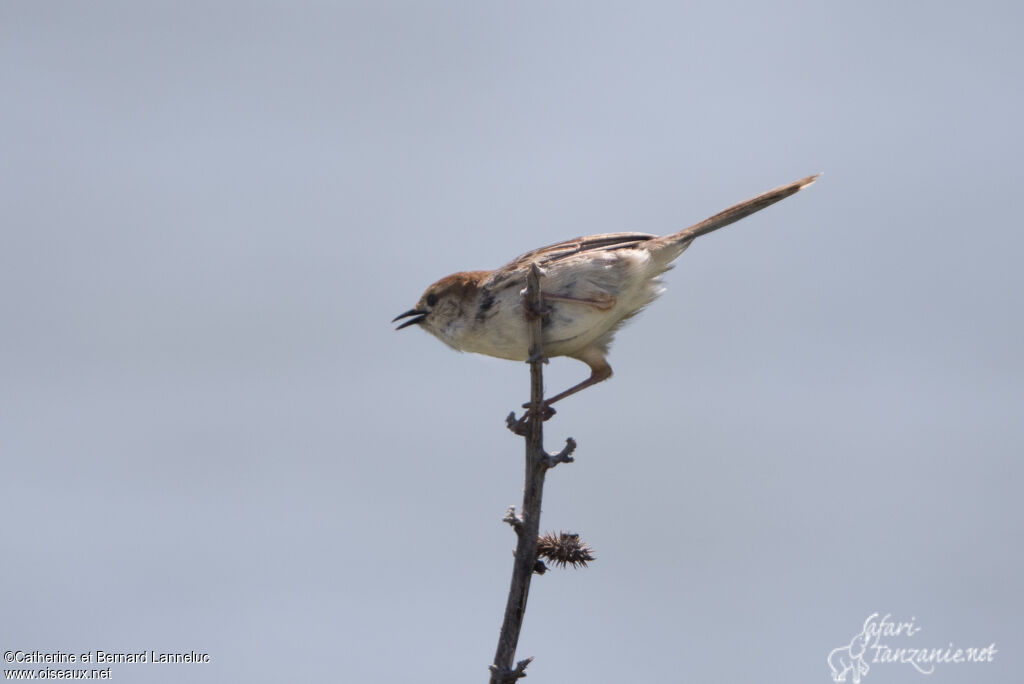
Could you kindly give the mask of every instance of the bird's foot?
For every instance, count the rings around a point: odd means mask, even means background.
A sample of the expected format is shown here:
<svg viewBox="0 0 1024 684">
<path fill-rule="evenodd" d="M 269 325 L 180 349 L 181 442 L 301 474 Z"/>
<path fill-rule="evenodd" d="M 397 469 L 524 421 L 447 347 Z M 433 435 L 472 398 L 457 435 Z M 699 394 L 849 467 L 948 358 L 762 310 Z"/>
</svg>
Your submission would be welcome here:
<svg viewBox="0 0 1024 684">
<path fill-rule="evenodd" d="M 514 433 L 520 436 L 525 436 L 532 413 L 530 409 L 531 404 L 524 404 L 523 407 L 528 409 L 521 418 L 516 419 L 514 412 L 509 414 L 506 420 L 507 427 Z M 541 421 L 547 421 L 556 414 L 556 410 L 548 404 L 544 404 L 541 413 Z"/>
</svg>

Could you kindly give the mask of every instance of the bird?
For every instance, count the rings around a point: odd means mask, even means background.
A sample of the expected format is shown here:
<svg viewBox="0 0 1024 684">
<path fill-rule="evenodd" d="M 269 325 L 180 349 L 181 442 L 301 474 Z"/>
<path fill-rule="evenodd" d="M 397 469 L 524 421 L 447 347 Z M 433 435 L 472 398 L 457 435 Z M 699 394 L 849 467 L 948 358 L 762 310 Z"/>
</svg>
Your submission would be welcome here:
<svg viewBox="0 0 1024 684">
<path fill-rule="evenodd" d="M 736 222 L 800 191 L 816 181 L 820 173 L 778 187 L 734 205 L 688 228 L 665 236 L 636 232 L 607 233 L 579 237 L 529 251 L 498 269 L 461 272 L 444 277 L 428 287 L 414 307 L 392 319 L 392 323 L 405 319 L 395 330 L 418 325 L 453 349 L 517 361 L 530 360 L 529 310 L 524 301 L 526 277 L 533 263 L 540 267 L 542 300 L 542 350 L 545 357 L 567 356 L 589 365 L 590 377 L 544 401 L 545 419 L 555 412 L 551 405 L 613 376 L 607 357 L 616 331 L 664 292 L 661 277 L 696 238 Z"/>
</svg>

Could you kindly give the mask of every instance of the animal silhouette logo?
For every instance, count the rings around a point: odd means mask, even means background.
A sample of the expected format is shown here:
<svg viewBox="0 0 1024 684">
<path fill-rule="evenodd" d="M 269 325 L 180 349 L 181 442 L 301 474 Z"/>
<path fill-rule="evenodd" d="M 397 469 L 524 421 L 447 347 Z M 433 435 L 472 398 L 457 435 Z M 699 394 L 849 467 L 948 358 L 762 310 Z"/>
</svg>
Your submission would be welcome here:
<svg viewBox="0 0 1024 684">
<path fill-rule="evenodd" d="M 862 677 L 867 674 L 870 668 L 864 657 L 870 638 L 865 627 L 861 632 L 854 636 L 848 645 L 836 648 L 829 653 L 828 660 L 834 682 L 845 682 L 848 674 L 852 674 L 852 684 L 860 684 Z"/>
</svg>

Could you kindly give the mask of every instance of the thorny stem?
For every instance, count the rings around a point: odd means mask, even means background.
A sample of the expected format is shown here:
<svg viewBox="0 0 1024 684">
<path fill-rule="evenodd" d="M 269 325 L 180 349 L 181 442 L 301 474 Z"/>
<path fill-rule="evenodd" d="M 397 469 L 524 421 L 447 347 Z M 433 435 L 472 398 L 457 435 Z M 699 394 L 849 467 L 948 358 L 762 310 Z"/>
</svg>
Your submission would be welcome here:
<svg viewBox="0 0 1024 684">
<path fill-rule="evenodd" d="M 521 515 L 517 516 L 510 510 L 504 518 L 516 531 L 518 537 L 511 583 L 503 622 L 491 671 L 490 684 L 509 684 L 526 675 L 524 670 L 532 658 L 521 661 L 512 668 L 525 612 L 531 579 L 535 569 L 544 479 L 547 470 L 561 462 L 571 462 L 575 442 L 570 438 L 561 453 L 552 456 L 546 453 L 543 446 L 543 424 L 545 417 L 542 368 L 546 360 L 543 355 L 541 310 L 543 306 L 540 282 L 540 269 L 533 263 L 527 276 L 526 309 L 535 313 L 528 316 L 531 344 L 529 361 L 531 372 L 531 397 L 525 433 L 526 449 L 524 495 Z M 514 428 L 514 416 L 509 416 L 509 427 Z"/>
</svg>

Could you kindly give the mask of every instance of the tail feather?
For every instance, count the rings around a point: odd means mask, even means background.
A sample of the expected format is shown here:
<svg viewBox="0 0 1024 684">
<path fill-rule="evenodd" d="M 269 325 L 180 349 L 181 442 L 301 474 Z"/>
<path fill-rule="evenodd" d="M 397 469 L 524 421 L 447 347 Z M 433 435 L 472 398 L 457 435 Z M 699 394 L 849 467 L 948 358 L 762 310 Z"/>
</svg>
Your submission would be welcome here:
<svg viewBox="0 0 1024 684">
<path fill-rule="evenodd" d="M 730 207 L 696 224 L 676 233 L 657 238 L 665 247 L 676 245 L 681 248 L 674 258 L 694 239 L 740 220 L 796 193 L 815 182 L 821 174 L 818 173 L 776 188 Z M 648 247 L 658 249 L 649 243 Z"/>
</svg>

